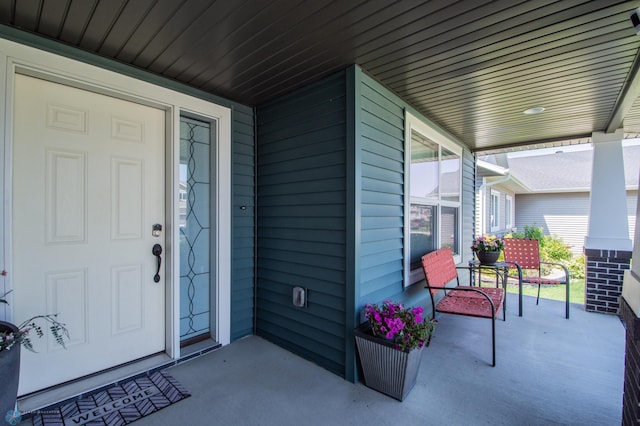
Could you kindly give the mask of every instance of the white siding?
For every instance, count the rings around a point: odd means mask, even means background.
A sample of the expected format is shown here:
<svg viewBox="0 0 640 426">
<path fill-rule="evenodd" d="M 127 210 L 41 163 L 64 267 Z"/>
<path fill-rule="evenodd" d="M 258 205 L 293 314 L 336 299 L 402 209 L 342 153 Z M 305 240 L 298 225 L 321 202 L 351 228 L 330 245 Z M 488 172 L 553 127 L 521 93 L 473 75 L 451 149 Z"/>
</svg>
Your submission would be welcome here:
<svg viewBox="0 0 640 426">
<path fill-rule="evenodd" d="M 588 230 L 589 192 L 576 193 L 534 194 L 525 194 L 517 195 L 515 199 L 515 224 L 518 231 L 524 231 L 525 225 L 533 225 L 542 227 L 545 234 L 556 235 L 563 239 L 566 244 L 570 245 L 573 254 L 582 254 L 584 242 Z M 635 215 L 637 191 L 627 191 L 627 205 L 629 228 L 629 237 L 633 240 L 635 229 Z"/>
</svg>

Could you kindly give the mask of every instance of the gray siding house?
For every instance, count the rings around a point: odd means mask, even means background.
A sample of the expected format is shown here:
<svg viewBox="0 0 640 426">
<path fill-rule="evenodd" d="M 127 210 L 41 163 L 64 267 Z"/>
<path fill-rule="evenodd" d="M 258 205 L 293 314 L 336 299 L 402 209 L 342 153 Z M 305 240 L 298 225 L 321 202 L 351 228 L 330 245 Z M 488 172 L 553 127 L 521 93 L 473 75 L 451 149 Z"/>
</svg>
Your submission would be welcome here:
<svg viewBox="0 0 640 426">
<path fill-rule="evenodd" d="M 492 234 L 503 235 L 511 231 L 515 226 L 515 194 L 516 178 L 510 174 L 507 167 L 482 160 L 477 160 L 477 176 L 475 184 L 476 190 L 476 207 L 475 225 L 476 235 Z M 506 163 L 506 158 L 500 155 L 498 159 L 492 158 L 495 162 Z M 510 186 L 504 183 L 511 182 Z"/>
<path fill-rule="evenodd" d="M 555 153 L 549 154 L 509 157 L 506 155 L 482 157 L 478 162 L 478 177 L 492 192 L 486 190 L 481 203 L 477 204 L 478 213 L 476 218 L 479 230 L 483 226 L 488 232 L 502 234 L 514 228 L 523 232 L 525 225 L 542 227 L 545 234 L 558 236 L 567 244 L 575 255 L 582 255 L 585 238 L 588 232 L 591 179 L 593 155 L 592 150 L 566 151 L 559 150 Z M 629 238 L 633 237 L 635 230 L 638 189 L 638 175 L 640 168 L 640 145 L 628 145 L 623 147 L 624 168 L 626 185 L 626 204 L 629 232 Z M 491 193 L 499 195 L 500 227 L 490 229 L 491 213 Z M 510 216 L 504 211 L 510 203 L 512 209 L 511 226 L 505 223 L 504 218 Z M 504 200 L 510 197 L 512 202 Z"/>
</svg>

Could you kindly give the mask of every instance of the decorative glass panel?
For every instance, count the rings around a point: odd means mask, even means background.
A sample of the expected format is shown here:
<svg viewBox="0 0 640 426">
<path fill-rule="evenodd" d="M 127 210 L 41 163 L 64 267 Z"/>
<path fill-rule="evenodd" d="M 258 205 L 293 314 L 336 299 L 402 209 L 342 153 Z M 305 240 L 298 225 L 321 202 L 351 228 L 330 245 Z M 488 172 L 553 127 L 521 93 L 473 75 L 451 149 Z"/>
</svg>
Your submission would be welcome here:
<svg viewBox="0 0 640 426">
<path fill-rule="evenodd" d="M 210 172 L 211 144 L 211 127 L 209 123 L 182 117 L 180 127 L 180 182 L 179 197 L 180 219 L 180 331 L 181 341 L 210 334 L 210 262 L 211 256 L 210 213 L 210 193 L 211 189 Z"/>
</svg>

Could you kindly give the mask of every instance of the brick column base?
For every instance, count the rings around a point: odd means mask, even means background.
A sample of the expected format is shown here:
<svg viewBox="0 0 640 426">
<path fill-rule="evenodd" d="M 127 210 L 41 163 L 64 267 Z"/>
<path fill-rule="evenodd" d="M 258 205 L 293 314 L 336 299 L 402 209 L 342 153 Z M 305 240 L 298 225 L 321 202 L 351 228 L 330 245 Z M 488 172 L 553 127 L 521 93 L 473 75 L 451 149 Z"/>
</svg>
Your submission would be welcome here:
<svg viewBox="0 0 640 426">
<path fill-rule="evenodd" d="M 621 312 L 626 330 L 624 386 L 623 400 L 622 421 L 622 425 L 636 425 L 640 424 L 640 320 L 635 314 L 624 299 L 621 297 Z"/>
<path fill-rule="evenodd" d="M 620 300 L 624 275 L 624 271 L 630 269 L 631 251 L 592 249 L 585 249 L 586 264 L 585 283 L 585 310 L 591 312 L 596 312 L 614 314 L 618 314 L 620 310 Z"/>
</svg>

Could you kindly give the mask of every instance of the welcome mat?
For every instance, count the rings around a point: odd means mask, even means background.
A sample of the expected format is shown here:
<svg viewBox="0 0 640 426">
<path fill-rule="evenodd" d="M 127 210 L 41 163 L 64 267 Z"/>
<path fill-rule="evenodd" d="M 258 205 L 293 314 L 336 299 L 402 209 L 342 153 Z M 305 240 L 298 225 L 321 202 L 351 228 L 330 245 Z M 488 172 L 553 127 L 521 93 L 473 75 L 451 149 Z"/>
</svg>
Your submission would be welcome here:
<svg viewBox="0 0 640 426">
<path fill-rule="evenodd" d="M 53 409 L 46 409 L 40 414 L 35 415 L 32 420 L 35 426 L 42 426 L 119 425 L 126 425 L 190 396 L 189 392 L 184 389 L 175 379 L 165 372 L 156 372 L 149 375 L 136 378 L 126 382 L 96 392 Z"/>
</svg>

